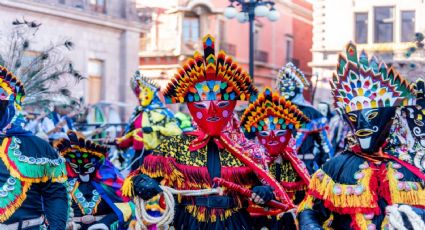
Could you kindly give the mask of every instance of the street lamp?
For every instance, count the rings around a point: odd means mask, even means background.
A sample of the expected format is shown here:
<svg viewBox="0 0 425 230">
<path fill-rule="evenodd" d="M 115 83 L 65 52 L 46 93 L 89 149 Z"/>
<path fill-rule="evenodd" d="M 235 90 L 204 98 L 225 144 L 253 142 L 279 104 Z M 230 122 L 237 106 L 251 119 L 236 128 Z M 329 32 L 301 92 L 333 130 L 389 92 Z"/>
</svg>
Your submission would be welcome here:
<svg viewBox="0 0 425 230">
<path fill-rule="evenodd" d="M 266 17 L 273 22 L 278 20 L 280 16 L 279 12 L 273 7 L 275 3 L 271 1 L 253 0 L 230 0 L 230 5 L 224 9 L 224 16 L 229 19 L 235 18 L 241 23 L 249 21 L 249 74 L 253 80 L 254 74 L 254 21 L 255 17 Z M 241 10 L 239 12 L 234 6 L 241 6 Z"/>
</svg>

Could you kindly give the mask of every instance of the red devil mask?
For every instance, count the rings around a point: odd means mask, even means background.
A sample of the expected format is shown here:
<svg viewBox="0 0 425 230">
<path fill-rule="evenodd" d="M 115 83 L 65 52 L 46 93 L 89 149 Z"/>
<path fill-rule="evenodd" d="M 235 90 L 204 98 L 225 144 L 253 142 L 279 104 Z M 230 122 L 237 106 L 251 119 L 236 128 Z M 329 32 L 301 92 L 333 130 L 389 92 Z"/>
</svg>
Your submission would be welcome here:
<svg viewBox="0 0 425 230">
<path fill-rule="evenodd" d="M 218 100 L 214 100 L 212 101 L 205 101 L 193 102 L 187 103 L 188 108 L 194 120 L 198 125 L 201 130 L 210 136 L 219 136 L 224 128 L 228 123 L 232 117 L 232 114 L 236 105 L 236 101 Z"/>
<path fill-rule="evenodd" d="M 265 130 L 267 131 L 262 131 L 257 133 L 257 137 L 261 144 L 266 148 L 269 155 L 273 157 L 277 156 L 281 153 L 283 153 L 290 139 L 291 131 L 289 130 Z"/>
</svg>

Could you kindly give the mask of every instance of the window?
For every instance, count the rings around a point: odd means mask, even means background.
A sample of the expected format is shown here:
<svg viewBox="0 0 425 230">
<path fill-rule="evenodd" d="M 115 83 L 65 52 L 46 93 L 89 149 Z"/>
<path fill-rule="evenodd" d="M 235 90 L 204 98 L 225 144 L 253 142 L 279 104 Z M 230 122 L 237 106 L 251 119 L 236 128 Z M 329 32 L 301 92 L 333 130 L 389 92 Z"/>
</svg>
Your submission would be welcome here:
<svg viewBox="0 0 425 230">
<path fill-rule="evenodd" d="M 107 0 L 89 0 L 90 5 L 90 9 L 93 11 L 100 13 L 106 13 L 106 5 L 105 1 Z"/>
<path fill-rule="evenodd" d="M 196 42 L 199 40 L 200 34 L 200 25 L 199 18 L 197 17 L 185 17 L 183 21 L 183 41 L 186 43 L 192 42 Z"/>
<path fill-rule="evenodd" d="M 361 44 L 367 43 L 368 31 L 368 13 L 355 13 L 355 42 Z"/>
<path fill-rule="evenodd" d="M 378 43 L 393 42 L 393 37 L 394 17 L 393 19 L 394 13 L 394 8 L 392 7 L 375 7 L 374 12 L 374 42 Z"/>
<path fill-rule="evenodd" d="M 88 103 L 93 104 L 99 102 L 102 98 L 102 80 L 104 72 L 104 64 L 102 60 L 96 59 L 90 59 L 88 65 L 88 86 L 89 90 L 88 99 Z"/>
<path fill-rule="evenodd" d="M 148 46 L 148 38 L 146 33 L 140 33 L 139 39 L 139 43 L 140 47 L 139 50 L 142 51 L 146 51 Z"/>
<path fill-rule="evenodd" d="M 413 40 L 415 36 L 415 11 L 402 11 L 401 14 L 401 42 L 408 42 Z"/>
<path fill-rule="evenodd" d="M 288 37 L 286 39 L 286 53 L 285 58 L 286 56 L 286 62 L 292 62 L 293 48 L 293 42 L 292 38 Z"/>
</svg>

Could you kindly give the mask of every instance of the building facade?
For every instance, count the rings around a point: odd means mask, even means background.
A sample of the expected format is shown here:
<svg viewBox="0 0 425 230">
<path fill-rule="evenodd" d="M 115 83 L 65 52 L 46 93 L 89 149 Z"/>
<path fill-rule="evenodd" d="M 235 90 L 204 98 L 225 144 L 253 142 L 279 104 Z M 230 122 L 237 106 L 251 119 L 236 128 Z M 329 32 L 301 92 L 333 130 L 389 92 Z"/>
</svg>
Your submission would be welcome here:
<svg viewBox="0 0 425 230">
<path fill-rule="evenodd" d="M 140 68 L 144 75 L 158 81 L 163 87 L 170 77 L 174 75 L 177 68 L 189 57 L 193 56 L 194 51 L 203 49 L 199 40 L 208 33 L 213 35 L 216 39 L 216 46 L 235 58 L 248 72 L 249 48 L 249 30 L 248 23 L 241 24 L 235 19 L 226 19 L 223 14 L 223 9 L 229 5 L 229 0 L 162 0 L 148 1 L 138 0 L 138 8 L 142 11 L 152 11 L 152 26 L 149 32 L 141 36 L 140 57 Z M 266 86 L 274 86 L 277 72 L 288 61 L 296 62 L 307 74 L 311 73 L 310 67 L 306 64 L 311 61 L 311 52 L 312 8 L 311 4 L 303 0 L 292 1 L 288 0 L 277 0 L 275 7 L 280 13 L 279 21 L 271 22 L 266 18 L 257 18 L 255 22 L 255 39 L 254 43 L 255 55 L 255 71 L 254 82 L 260 89 Z M 305 41 L 297 42 L 300 37 Z M 294 27 L 298 27 L 296 31 Z"/>
<path fill-rule="evenodd" d="M 329 81 L 336 68 L 337 59 L 338 54 L 343 51 L 345 44 L 351 41 L 355 42 L 360 50 L 364 49 L 368 54 L 377 56 L 378 58 L 395 67 L 404 76 L 410 80 L 414 80 L 419 76 L 424 76 L 425 72 L 425 58 L 422 52 L 415 52 L 411 57 L 405 56 L 408 49 L 413 46 L 412 41 L 414 40 L 416 32 L 425 32 L 425 2 L 421 0 L 400 1 L 394 0 L 377 0 L 373 1 L 365 0 L 315 0 L 314 3 L 313 23 L 314 27 L 313 32 L 313 61 L 309 64 L 313 69 L 313 83 L 317 75 L 318 77 L 315 102 L 324 101 L 331 102 Z"/>
<path fill-rule="evenodd" d="M 138 53 L 140 33 L 147 30 L 147 25 L 137 12 L 134 0 L 0 0 L 0 22 L 7 29 L 15 19 L 31 21 L 35 21 L 42 24 L 33 45 L 29 48 L 35 52 L 53 42 L 69 39 L 75 44 L 74 48 L 65 56 L 74 63 L 74 68 L 87 78 L 71 88 L 75 97 L 83 97 L 88 104 L 93 104 L 101 101 L 118 102 L 133 104 L 137 101 L 129 88 L 129 79 L 138 68 L 139 62 Z"/>
</svg>

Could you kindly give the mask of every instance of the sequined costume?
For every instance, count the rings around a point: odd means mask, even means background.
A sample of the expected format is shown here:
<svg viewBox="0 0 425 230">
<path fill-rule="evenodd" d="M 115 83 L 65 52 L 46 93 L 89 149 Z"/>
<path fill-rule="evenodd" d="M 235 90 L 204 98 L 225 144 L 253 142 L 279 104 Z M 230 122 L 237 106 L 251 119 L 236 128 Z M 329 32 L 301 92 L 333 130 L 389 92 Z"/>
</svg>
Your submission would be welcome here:
<svg viewBox="0 0 425 230">
<path fill-rule="evenodd" d="M 105 147 L 94 143 L 81 137 L 74 131 L 69 131 L 67 134 L 68 138 L 60 140 L 56 145 L 59 152 L 66 160 L 66 165 L 68 173 L 68 180 L 66 185 L 70 198 L 70 217 L 67 225 L 79 225 L 83 229 L 90 229 L 88 228 L 101 229 L 106 226 L 108 229 L 127 229 L 128 225 L 132 218 L 133 208 L 133 204 L 122 197 L 120 189 L 123 183 L 123 178 L 116 168 L 110 163 L 106 157 L 108 149 Z"/>
<path fill-rule="evenodd" d="M 177 72 L 165 90 L 164 95 L 166 103 L 181 103 L 186 102 L 189 110 L 198 127 L 195 131 L 182 133 L 184 135 L 167 138 L 146 158 L 139 175 L 134 174 L 127 178 L 123 188 L 126 195 L 137 195 L 146 200 L 162 191 L 151 178 L 159 180 L 164 185 L 180 190 L 190 190 L 207 189 L 217 186 L 211 179 L 218 177 L 250 189 L 266 202 L 274 197 L 277 199 L 292 206 L 288 197 L 279 184 L 264 170 L 263 166 L 255 162 L 241 145 L 231 136 L 241 134 L 239 130 L 229 131 L 225 129 L 232 117 L 233 111 L 237 100 L 248 100 L 255 97 L 256 91 L 248 74 L 236 63 L 222 51 L 215 55 L 214 38 L 208 35 L 203 39 L 204 55 L 195 52 L 194 58 L 190 58 Z M 188 197 L 176 196 L 177 205 L 173 225 L 177 229 L 251 229 L 252 225 L 247 211 L 248 199 L 231 190 L 227 190 L 225 194 L 204 196 Z"/>
<path fill-rule="evenodd" d="M 135 154 L 132 160 L 131 170 L 137 169 L 142 164 L 144 157 L 148 155 L 155 148 L 159 145 L 164 138 L 169 136 L 180 135 L 182 131 L 179 127 L 175 118 L 171 111 L 163 105 L 159 98 L 158 93 L 159 88 L 155 83 L 140 75 L 138 70 L 131 80 L 131 87 L 133 91 L 138 98 L 140 105 L 137 106 L 130 119 L 130 121 L 125 131 L 124 136 L 115 140 L 118 147 L 125 149 L 131 147 L 135 150 Z"/>
<path fill-rule="evenodd" d="M 307 196 L 299 206 L 298 215 L 300 229 L 388 229 L 390 219 L 385 216 L 385 209 L 391 205 L 401 204 L 425 208 L 423 177 L 397 158 L 391 156 L 392 145 L 385 144 L 397 107 L 409 105 L 412 101 L 413 94 L 410 86 L 393 68 L 389 68 L 383 63 L 378 64 L 376 58 L 369 59 L 364 51 L 358 56 L 355 44 L 349 43 L 346 48 L 346 57 L 340 55 L 338 61 L 337 72 L 334 76 L 331 85 L 336 107 L 340 110 L 350 127 L 357 140 L 357 145 L 330 160 L 312 176 Z"/>
<path fill-rule="evenodd" d="M 306 116 L 310 119 L 310 122 L 304 125 L 303 128 L 297 130 L 296 143 L 297 151 L 299 158 L 303 160 L 310 174 L 311 174 L 325 162 L 328 158 L 333 156 L 333 150 L 327 134 L 328 122 L 326 118 L 309 103 L 304 99 L 303 94 L 304 89 L 309 87 L 309 83 L 302 72 L 295 66 L 291 63 L 287 63 L 279 72 L 278 77 L 277 87 L 281 94 L 283 96 L 297 106 L 303 113 Z M 318 147 L 318 152 L 315 152 L 315 147 L 316 143 Z"/>
<path fill-rule="evenodd" d="M 49 229 L 64 229 L 66 224 L 68 203 L 66 189 L 63 183 L 66 179 L 66 175 L 64 162 L 49 144 L 41 139 L 35 136 L 30 132 L 22 129 L 23 120 L 19 115 L 19 110 L 25 95 L 24 88 L 20 80 L 5 68 L 0 66 L 0 125 L 1 131 L 0 138 L 1 142 L 0 157 L 0 229 L 18 229 L 19 226 L 26 227 L 30 229 L 38 229 L 47 222 Z"/>
<path fill-rule="evenodd" d="M 268 165 L 271 173 L 281 184 L 296 205 L 304 198 L 305 191 L 308 186 L 310 178 L 309 174 L 303 162 L 297 158 L 294 139 L 292 133 L 310 121 L 295 105 L 279 96 L 279 93 L 274 93 L 267 87 L 264 92 L 260 95 L 254 103 L 250 104 L 243 114 L 241 120 L 241 125 L 244 131 L 250 135 L 255 135 L 260 143 L 265 147 L 268 157 Z M 294 217 L 290 212 L 281 216 L 274 216 L 260 217 L 254 222 L 258 228 L 265 227 L 269 229 L 296 229 Z"/>
</svg>

